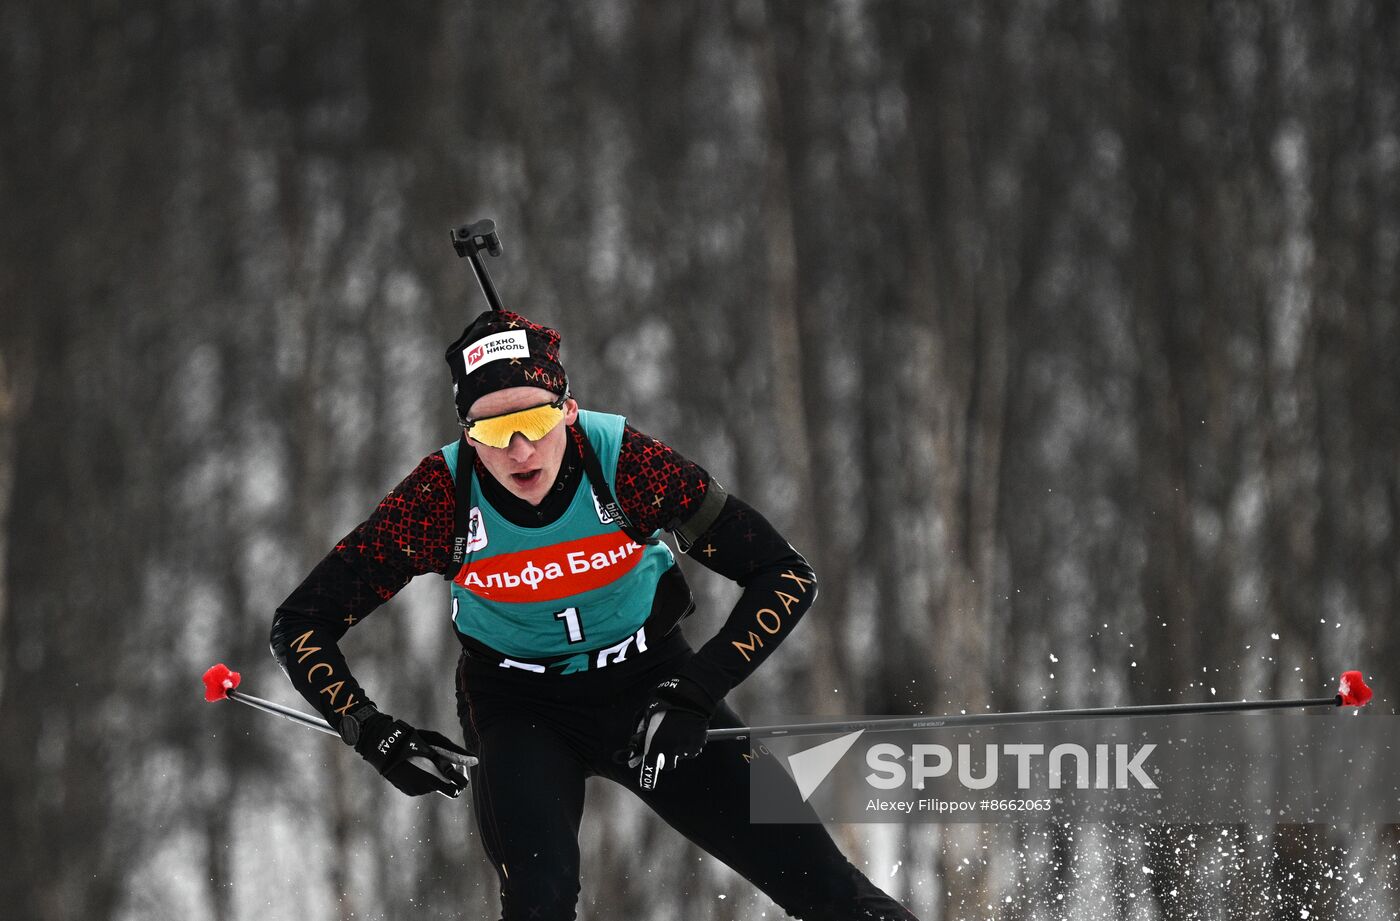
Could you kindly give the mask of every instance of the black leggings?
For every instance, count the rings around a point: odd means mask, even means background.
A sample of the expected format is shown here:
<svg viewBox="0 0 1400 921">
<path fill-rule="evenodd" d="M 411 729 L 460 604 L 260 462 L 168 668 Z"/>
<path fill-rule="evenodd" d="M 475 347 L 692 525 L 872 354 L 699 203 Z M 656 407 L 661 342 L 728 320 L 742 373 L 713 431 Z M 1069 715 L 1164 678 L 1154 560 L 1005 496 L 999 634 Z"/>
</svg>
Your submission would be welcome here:
<svg viewBox="0 0 1400 921">
<path fill-rule="evenodd" d="M 750 772 L 775 772 L 797 801 L 798 791 L 772 757 L 752 757 L 746 742 L 725 741 L 708 744 L 700 757 L 664 773 L 656 791 L 639 790 L 636 770 L 618 762 L 614 754 L 624 747 L 652 687 L 674 673 L 690 651 L 677 631 L 656 649 L 631 663 L 571 676 L 518 674 L 465 656 L 458 674 L 459 710 L 468 744 L 481 758 L 471 773 L 473 806 L 485 850 L 500 877 L 503 921 L 573 919 L 579 890 L 579 832 L 587 776 L 601 776 L 627 787 L 675 829 L 752 882 L 791 915 L 803 919 L 914 919 L 913 915 L 871 883 L 842 856 L 821 824 L 751 824 L 749 818 Z M 743 725 L 733 711 L 722 704 L 711 723 L 715 729 Z"/>
</svg>

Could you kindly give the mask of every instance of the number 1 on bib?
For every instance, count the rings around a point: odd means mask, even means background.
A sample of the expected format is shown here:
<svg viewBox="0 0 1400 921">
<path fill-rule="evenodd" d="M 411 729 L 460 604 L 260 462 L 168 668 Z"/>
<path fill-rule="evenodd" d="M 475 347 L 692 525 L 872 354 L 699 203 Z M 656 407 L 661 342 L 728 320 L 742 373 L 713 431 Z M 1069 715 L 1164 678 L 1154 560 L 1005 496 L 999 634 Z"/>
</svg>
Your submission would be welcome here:
<svg viewBox="0 0 1400 921">
<path fill-rule="evenodd" d="M 578 609 L 574 607 L 570 607 L 554 614 L 555 619 L 564 621 L 566 627 L 569 643 L 573 644 L 583 642 L 585 638 L 582 629 Z"/>
</svg>

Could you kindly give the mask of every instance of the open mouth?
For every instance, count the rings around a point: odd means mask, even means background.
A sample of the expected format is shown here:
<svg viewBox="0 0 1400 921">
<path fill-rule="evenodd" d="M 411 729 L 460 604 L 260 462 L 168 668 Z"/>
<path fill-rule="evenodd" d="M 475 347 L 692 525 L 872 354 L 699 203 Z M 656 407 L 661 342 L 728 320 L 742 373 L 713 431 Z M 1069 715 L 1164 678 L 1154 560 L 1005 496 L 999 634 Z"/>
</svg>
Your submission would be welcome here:
<svg viewBox="0 0 1400 921">
<path fill-rule="evenodd" d="M 532 485 L 538 481 L 542 472 L 539 468 L 528 472 L 511 474 L 513 481 L 520 485 L 525 486 Z"/>
</svg>

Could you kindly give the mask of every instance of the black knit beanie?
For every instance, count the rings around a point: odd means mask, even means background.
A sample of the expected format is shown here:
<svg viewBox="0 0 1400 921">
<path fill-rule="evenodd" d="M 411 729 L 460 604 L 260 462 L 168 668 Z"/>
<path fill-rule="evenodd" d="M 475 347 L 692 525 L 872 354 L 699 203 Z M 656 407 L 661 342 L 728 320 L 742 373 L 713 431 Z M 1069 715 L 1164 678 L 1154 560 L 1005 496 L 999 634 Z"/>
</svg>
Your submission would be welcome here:
<svg viewBox="0 0 1400 921">
<path fill-rule="evenodd" d="M 561 336 L 556 330 L 532 322 L 513 312 L 489 310 L 476 317 L 459 338 L 449 347 L 445 356 L 452 373 L 455 402 L 459 418 L 465 420 L 472 404 L 483 395 L 499 390 L 519 386 L 540 387 L 562 397 L 568 394 L 568 379 L 559 359 Z"/>
</svg>

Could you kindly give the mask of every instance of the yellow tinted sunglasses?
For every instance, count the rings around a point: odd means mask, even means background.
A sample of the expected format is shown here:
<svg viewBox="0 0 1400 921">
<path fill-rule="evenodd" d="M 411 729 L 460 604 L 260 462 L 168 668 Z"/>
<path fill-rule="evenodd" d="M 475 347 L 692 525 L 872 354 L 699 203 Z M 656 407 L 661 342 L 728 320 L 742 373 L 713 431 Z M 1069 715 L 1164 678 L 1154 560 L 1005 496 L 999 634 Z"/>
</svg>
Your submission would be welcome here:
<svg viewBox="0 0 1400 921">
<path fill-rule="evenodd" d="M 568 398 L 567 394 L 560 397 L 557 401 L 503 414 L 465 421 L 465 430 L 469 438 L 479 443 L 496 448 L 507 448 L 514 434 L 518 432 L 531 442 L 538 441 L 554 429 L 565 416 L 564 404 Z"/>
</svg>

